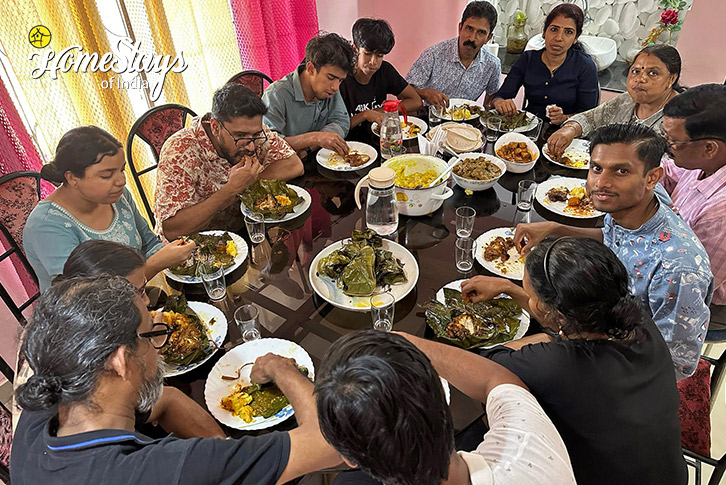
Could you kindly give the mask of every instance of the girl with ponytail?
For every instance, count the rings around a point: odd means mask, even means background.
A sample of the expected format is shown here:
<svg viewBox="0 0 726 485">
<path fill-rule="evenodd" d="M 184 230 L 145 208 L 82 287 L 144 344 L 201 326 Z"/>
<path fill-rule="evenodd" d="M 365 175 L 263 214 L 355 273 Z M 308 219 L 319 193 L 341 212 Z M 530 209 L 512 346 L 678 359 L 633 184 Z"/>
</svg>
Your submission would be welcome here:
<svg viewBox="0 0 726 485">
<path fill-rule="evenodd" d="M 129 192 L 125 187 L 125 158 L 121 143 L 105 130 L 95 126 L 82 126 L 71 130 L 64 134 L 57 147 L 54 160 L 41 168 L 41 177 L 59 186 L 48 198 L 40 202 L 31 213 L 24 228 L 23 241 L 27 257 L 38 277 L 41 290 L 48 287 L 52 278 L 62 272 L 63 266 L 72 250 L 82 242 L 88 240 L 105 240 L 117 242 L 141 250 L 146 258 L 145 273 L 148 280 L 161 270 L 184 262 L 194 248 L 194 244 L 183 244 L 179 241 L 166 245 L 155 235 L 139 212 Z"/>
<path fill-rule="evenodd" d="M 630 294 L 626 269 L 614 253 L 600 242 L 589 238 L 564 237 L 545 239 L 532 249 L 526 260 L 523 288 L 506 279 L 478 276 L 462 283 L 462 294 L 471 301 L 482 301 L 504 293 L 510 295 L 542 325 L 543 332 L 481 352 L 484 356 L 502 365 L 518 375 L 538 400 L 557 428 L 567 447 L 578 484 L 598 484 L 687 483 L 686 469 L 680 446 L 679 400 L 674 369 L 668 348 L 661 334 L 637 298 Z"/>
</svg>

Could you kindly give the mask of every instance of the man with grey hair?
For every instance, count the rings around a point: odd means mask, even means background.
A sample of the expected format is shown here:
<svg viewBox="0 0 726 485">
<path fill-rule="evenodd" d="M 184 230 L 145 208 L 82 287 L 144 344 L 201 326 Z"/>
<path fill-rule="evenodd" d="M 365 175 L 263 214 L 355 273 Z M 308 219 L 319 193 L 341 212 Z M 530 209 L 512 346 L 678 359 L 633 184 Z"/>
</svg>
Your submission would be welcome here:
<svg viewBox="0 0 726 485">
<path fill-rule="evenodd" d="M 135 413 L 150 410 L 161 394 L 163 379 L 156 349 L 164 345 L 171 330 L 162 323 L 154 323 L 135 287 L 122 277 L 73 277 L 52 286 L 39 297 L 32 320 L 25 329 L 20 349 L 35 373 L 16 390 L 16 401 L 23 409 L 15 435 L 11 455 L 11 480 L 13 484 L 66 483 L 73 482 L 115 484 L 143 483 L 206 484 L 229 483 L 270 484 L 286 482 L 305 473 L 336 464 L 341 460 L 320 435 L 312 392 L 312 383 L 299 372 L 293 360 L 270 354 L 259 358 L 252 369 L 251 380 L 260 383 L 274 381 L 290 400 L 300 426 L 295 430 L 233 440 L 214 438 L 181 439 L 171 436 L 156 441 L 135 431 Z"/>
</svg>

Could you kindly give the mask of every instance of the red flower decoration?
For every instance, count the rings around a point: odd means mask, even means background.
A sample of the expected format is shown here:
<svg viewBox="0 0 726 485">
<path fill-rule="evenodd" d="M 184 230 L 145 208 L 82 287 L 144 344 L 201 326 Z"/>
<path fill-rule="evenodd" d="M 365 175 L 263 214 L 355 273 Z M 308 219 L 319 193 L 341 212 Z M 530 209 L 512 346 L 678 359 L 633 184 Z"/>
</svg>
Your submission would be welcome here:
<svg viewBox="0 0 726 485">
<path fill-rule="evenodd" d="M 670 239 L 671 235 L 671 233 L 669 232 L 661 232 L 659 236 L 659 238 L 662 242 L 666 242 Z"/>
<path fill-rule="evenodd" d="M 670 9 L 665 11 L 661 15 L 660 22 L 666 25 L 672 25 L 678 23 L 678 11 Z"/>
</svg>

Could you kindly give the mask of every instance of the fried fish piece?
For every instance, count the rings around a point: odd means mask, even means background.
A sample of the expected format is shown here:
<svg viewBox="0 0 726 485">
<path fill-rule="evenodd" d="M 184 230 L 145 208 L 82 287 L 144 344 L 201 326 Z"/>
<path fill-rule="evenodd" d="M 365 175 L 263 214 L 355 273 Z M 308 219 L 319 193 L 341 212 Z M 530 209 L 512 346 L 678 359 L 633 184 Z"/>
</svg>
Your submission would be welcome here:
<svg viewBox="0 0 726 485">
<path fill-rule="evenodd" d="M 501 236 L 498 236 L 488 244 L 484 251 L 484 259 L 491 262 L 498 260 L 505 263 L 509 258 L 509 250 L 514 247 L 513 238 L 505 238 Z"/>
<path fill-rule="evenodd" d="M 561 186 L 559 187 L 555 187 L 549 190 L 546 195 L 548 199 L 552 202 L 564 202 L 568 201 L 569 189 L 565 187 Z"/>
</svg>

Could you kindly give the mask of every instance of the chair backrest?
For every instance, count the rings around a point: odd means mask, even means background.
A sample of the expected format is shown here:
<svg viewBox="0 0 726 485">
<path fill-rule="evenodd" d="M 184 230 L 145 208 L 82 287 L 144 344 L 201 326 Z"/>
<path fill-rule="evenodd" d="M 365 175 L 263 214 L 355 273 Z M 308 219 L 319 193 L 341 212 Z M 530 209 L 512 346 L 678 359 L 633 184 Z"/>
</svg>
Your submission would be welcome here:
<svg viewBox="0 0 726 485">
<path fill-rule="evenodd" d="M 265 81 L 269 84 L 273 82 L 271 78 L 262 72 L 254 70 L 246 70 L 237 74 L 228 80 L 228 83 L 237 83 L 249 88 L 261 98 L 265 88 Z"/>
<path fill-rule="evenodd" d="M 184 127 L 188 116 L 195 117 L 196 113 L 189 108 L 178 104 L 164 104 L 150 109 L 135 122 L 128 135 L 126 146 L 126 154 L 129 167 L 152 226 L 156 225 L 152 207 L 141 183 L 141 177 L 155 170 L 158 165 L 160 153 L 163 145 L 169 137 Z M 154 163 L 147 167 L 138 167 L 133 158 L 133 142 L 137 136 L 151 148 L 154 158 Z"/>
<path fill-rule="evenodd" d="M 39 172 L 29 171 L 19 171 L 0 177 L 0 204 L 3 208 L 0 218 L 0 239 L 6 248 L 0 255 L 0 261 L 9 260 L 13 266 L 18 277 L 28 296 L 28 300 L 17 303 L 8 290 L 9 277 L 15 278 L 14 275 L 3 273 L 3 280 L 0 280 L 0 297 L 20 324 L 25 326 L 26 320 L 22 312 L 31 305 L 39 296 L 39 287 L 37 278 L 25 255 L 22 245 L 22 235 L 29 214 L 41 199 L 41 181 Z"/>
</svg>

